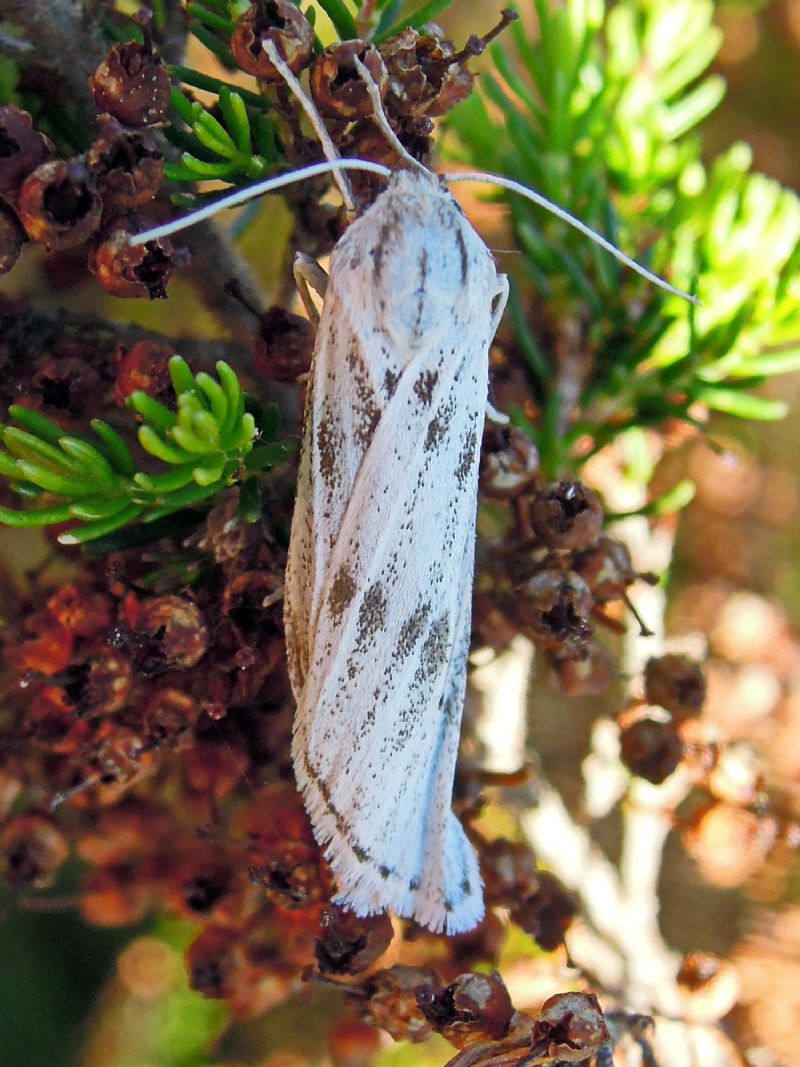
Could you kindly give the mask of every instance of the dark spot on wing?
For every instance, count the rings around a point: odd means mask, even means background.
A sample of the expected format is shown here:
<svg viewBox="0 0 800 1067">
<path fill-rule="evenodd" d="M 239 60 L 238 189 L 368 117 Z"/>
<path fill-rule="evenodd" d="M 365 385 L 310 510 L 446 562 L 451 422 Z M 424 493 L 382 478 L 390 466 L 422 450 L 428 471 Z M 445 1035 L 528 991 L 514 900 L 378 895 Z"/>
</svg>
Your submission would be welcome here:
<svg viewBox="0 0 800 1067">
<path fill-rule="evenodd" d="M 384 377 L 384 384 L 388 398 L 391 398 L 395 393 L 400 376 L 388 369 L 386 369 Z"/>
<path fill-rule="evenodd" d="M 358 630 L 356 640 L 358 648 L 364 648 L 368 641 L 384 628 L 386 622 L 387 604 L 386 594 L 381 583 L 377 581 L 365 592 L 358 615 Z"/>
<path fill-rule="evenodd" d="M 396 657 L 400 660 L 405 659 L 411 652 L 423 633 L 426 621 L 430 613 L 431 606 L 429 602 L 419 606 L 405 621 L 400 631 L 396 648 Z"/>
<path fill-rule="evenodd" d="M 429 370 L 422 371 L 414 384 L 413 389 L 420 401 L 425 406 L 430 406 L 432 400 L 434 389 L 439 377 L 438 372 Z"/>
<path fill-rule="evenodd" d="M 357 588 L 347 565 L 343 563 L 332 582 L 328 598 L 328 604 L 333 622 L 338 623 L 347 607 L 355 596 Z"/>
<path fill-rule="evenodd" d="M 455 472 L 455 477 L 459 488 L 463 489 L 467 481 L 472 470 L 477 457 L 476 449 L 477 437 L 475 430 L 469 430 L 465 436 Z"/>
</svg>

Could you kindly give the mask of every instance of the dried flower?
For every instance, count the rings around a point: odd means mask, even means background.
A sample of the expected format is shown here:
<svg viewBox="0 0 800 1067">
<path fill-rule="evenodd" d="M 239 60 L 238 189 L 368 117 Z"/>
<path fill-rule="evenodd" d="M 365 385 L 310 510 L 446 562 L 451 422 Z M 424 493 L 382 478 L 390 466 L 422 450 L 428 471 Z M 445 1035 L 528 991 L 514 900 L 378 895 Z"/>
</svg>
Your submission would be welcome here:
<svg viewBox="0 0 800 1067">
<path fill-rule="evenodd" d="M 174 392 L 168 370 L 168 361 L 175 353 L 172 346 L 156 341 L 144 340 L 136 343 L 129 348 L 122 344 L 118 345 L 114 353 L 116 368 L 116 378 L 114 390 L 114 401 L 122 407 L 132 392 L 142 391 L 165 405 L 174 404 Z"/>
<path fill-rule="evenodd" d="M 48 888 L 52 884 L 59 869 L 68 856 L 68 847 L 65 839 L 51 817 L 35 812 L 28 812 L 9 819 L 0 831 L 0 857 L 3 867 L 3 874 L 8 885 L 15 889 L 27 888 L 36 889 Z"/>
<path fill-rule="evenodd" d="M 603 522 L 603 507 L 597 495 L 576 479 L 564 479 L 551 486 L 544 492 L 535 496 L 530 505 L 530 520 L 535 532 L 544 544 L 553 549 L 573 551 L 586 547 L 601 533 Z"/>
<path fill-rule="evenodd" d="M 535 639 L 545 643 L 545 647 L 566 647 L 577 652 L 585 647 L 593 631 L 589 620 L 593 602 L 590 590 L 582 578 L 570 571 L 547 569 L 535 574 L 515 595 L 510 605 L 516 618 L 524 628 L 528 628 Z"/>
<path fill-rule="evenodd" d="M 550 997 L 543 1005 L 532 1031 L 530 1055 L 570 1063 L 582 1062 L 598 1052 L 601 1047 L 609 1041 L 610 1036 L 596 995 L 577 992 L 567 992 Z"/>
<path fill-rule="evenodd" d="M 89 267 L 105 290 L 118 298 L 166 299 L 166 286 L 175 268 L 187 262 L 185 250 L 175 248 L 167 238 L 152 239 L 141 245 L 132 245 L 129 238 L 148 229 L 149 220 L 131 215 L 115 220 L 100 237 L 91 254 Z"/>
<path fill-rule="evenodd" d="M 102 210 L 102 201 L 84 161 L 76 160 L 55 160 L 42 164 L 25 179 L 20 190 L 17 209 L 22 223 L 29 237 L 45 246 L 47 250 L 73 248 L 87 241 L 99 229 Z"/>
<path fill-rule="evenodd" d="M 138 128 L 162 122 L 166 119 L 170 101 L 171 83 L 169 74 L 160 57 L 149 45 L 129 42 L 113 44 L 90 80 L 90 84 L 97 107 L 117 119 L 126 126 Z"/>
<path fill-rule="evenodd" d="M 314 38 L 313 28 L 297 6 L 289 0 L 256 0 L 238 19 L 231 40 L 231 49 L 236 60 L 242 70 L 268 83 L 282 83 L 282 77 L 269 59 L 263 47 L 265 41 L 271 41 L 292 71 L 296 74 L 308 64 L 313 50 Z"/>
<path fill-rule="evenodd" d="M 656 785 L 660 784 L 674 772 L 684 756 L 684 746 L 672 722 L 663 722 L 651 717 L 643 717 L 632 723 L 622 731 L 620 739 L 622 760 L 632 773 Z"/>
<path fill-rule="evenodd" d="M 393 930 L 391 921 L 387 913 L 363 917 L 356 916 L 353 912 L 333 905 L 323 911 L 321 919 L 321 933 L 315 944 L 315 954 L 320 972 L 329 975 L 357 974 L 367 969 L 384 953 L 392 941 Z"/>
<path fill-rule="evenodd" d="M 648 702 L 666 708 L 678 722 L 700 714 L 706 695 L 706 681 L 701 665 L 683 654 L 668 654 L 649 659 L 645 667 L 644 678 L 645 696 Z"/>
<path fill-rule="evenodd" d="M 323 113 L 344 120 L 351 120 L 372 116 L 373 104 L 367 85 L 353 62 L 355 55 L 363 63 L 384 98 L 388 83 L 387 71 L 380 54 L 375 47 L 360 39 L 334 43 L 315 58 L 310 75 L 310 88 L 314 101 Z"/>
<path fill-rule="evenodd" d="M 499 442 L 487 442 L 485 437 L 485 446 L 482 451 L 480 485 L 485 495 L 498 499 L 515 498 L 530 488 L 538 476 L 540 466 L 538 450 L 526 433 L 516 428 L 502 430 L 499 435 Z"/>
<path fill-rule="evenodd" d="M 433 1027 L 424 1014 L 417 1000 L 417 990 L 424 988 L 434 995 L 441 987 L 440 979 L 433 971 L 399 965 L 374 973 L 363 986 L 367 999 L 362 1009 L 362 1018 L 371 1025 L 385 1029 L 396 1041 L 407 1040 L 417 1043 L 426 1040 L 433 1031 Z"/>
<path fill-rule="evenodd" d="M 150 135 L 131 132 L 110 116 L 101 116 L 101 131 L 86 153 L 86 163 L 103 198 L 104 209 L 108 213 L 137 207 L 152 200 L 158 192 L 163 176 L 163 158 Z"/>
<path fill-rule="evenodd" d="M 53 154 L 54 147 L 49 138 L 33 129 L 31 115 L 12 104 L 6 104 L 0 108 L 0 195 L 13 204 L 24 180 Z"/>
<path fill-rule="evenodd" d="M 460 976 L 442 991 L 434 985 L 423 986 L 417 990 L 417 999 L 422 1011 L 432 1026 L 457 1048 L 463 1048 L 488 1040 L 499 1040 L 506 1036 L 513 1012 L 513 1007 L 506 987 L 498 974 L 467 973 Z"/>
<path fill-rule="evenodd" d="M 524 900 L 511 906 L 512 919 L 524 930 L 531 935 L 539 946 L 546 951 L 553 951 L 564 943 L 564 937 L 577 911 L 577 899 L 564 886 L 556 876 L 547 871 L 540 871 L 537 878 L 538 884 L 536 890 Z"/>
<path fill-rule="evenodd" d="M 0 275 L 4 274 L 11 270 L 19 258 L 25 239 L 25 234 L 16 216 L 11 210 L 0 207 Z"/>
</svg>

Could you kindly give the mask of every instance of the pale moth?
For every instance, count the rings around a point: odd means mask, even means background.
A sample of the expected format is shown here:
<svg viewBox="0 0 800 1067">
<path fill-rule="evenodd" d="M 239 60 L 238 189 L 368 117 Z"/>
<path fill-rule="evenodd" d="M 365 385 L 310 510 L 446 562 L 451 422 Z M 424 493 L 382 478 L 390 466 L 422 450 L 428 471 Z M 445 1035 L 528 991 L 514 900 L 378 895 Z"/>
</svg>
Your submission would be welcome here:
<svg viewBox="0 0 800 1067">
<path fill-rule="evenodd" d="M 309 384 L 285 588 L 285 620 L 290 677 L 297 704 L 293 742 L 294 771 L 317 837 L 337 879 L 338 901 L 361 916 L 389 910 L 440 933 L 456 934 L 473 928 L 483 916 L 482 882 L 475 853 L 451 807 L 469 644 L 480 443 L 487 404 L 489 348 L 506 304 L 508 285 L 491 254 L 440 179 L 405 154 L 382 115 L 377 91 L 373 91 L 376 118 L 409 164 L 397 173 L 367 161 L 333 159 L 243 190 L 181 220 L 139 235 L 137 243 L 170 233 L 216 211 L 314 174 L 333 171 L 349 203 L 344 169 L 366 169 L 389 178 L 387 187 L 335 245 L 317 334 Z M 452 180 L 494 181 L 542 203 L 646 276 L 670 289 L 570 216 L 514 182 L 488 175 L 453 175 Z M 313 107 L 273 46 L 270 55 L 306 108 L 330 156 L 336 154 Z"/>
</svg>

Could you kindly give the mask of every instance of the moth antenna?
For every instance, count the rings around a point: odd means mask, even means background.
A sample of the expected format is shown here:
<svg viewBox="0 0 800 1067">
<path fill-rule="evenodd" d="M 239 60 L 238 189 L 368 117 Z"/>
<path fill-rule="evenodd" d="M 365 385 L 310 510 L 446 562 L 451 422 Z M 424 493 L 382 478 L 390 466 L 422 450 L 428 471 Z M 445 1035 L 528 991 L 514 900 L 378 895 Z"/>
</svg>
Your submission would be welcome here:
<svg viewBox="0 0 800 1067">
<path fill-rule="evenodd" d="M 303 109 L 318 138 L 326 159 L 330 162 L 342 159 L 330 136 L 314 103 L 306 93 L 301 84 L 281 55 L 273 41 L 266 38 L 263 42 L 263 48 L 269 59 L 279 72 Z M 357 213 L 349 180 L 340 172 L 334 171 L 333 175 L 341 194 L 347 212 L 353 219 Z"/>
<path fill-rule="evenodd" d="M 680 297 L 697 306 L 702 306 L 701 302 L 695 297 L 679 289 L 641 265 L 576 217 L 542 195 L 515 180 L 498 175 L 486 173 L 455 173 L 444 175 L 444 179 L 448 184 L 461 181 L 483 182 L 505 188 L 544 208 L 553 215 L 576 229 L 621 262 L 655 285 L 672 294 Z"/>
<path fill-rule="evenodd" d="M 388 179 L 392 172 L 384 165 L 365 160 L 339 158 L 310 165 L 304 168 L 263 180 L 251 186 L 236 191 L 182 217 L 152 228 L 130 238 L 130 244 L 136 246 L 168 236 L 209 218 L 223 210 L 237 206 L 257 197 L 303 180 L 324 174 L 348 170 L 366 171 Z"/>
<path fill-rule="evenodd" d="M 420 170 L 429 175 L 431 172 L 419 161 L 411 155 L 399 139 L 389 122 L 384 109 L 378 85 L 363 62 L 357 55 L 353 55 L 353 62 L 360 76 L 364 82 L 373 105 L 373 118 L 396 153 L 413 169 Z"/>
</svg>

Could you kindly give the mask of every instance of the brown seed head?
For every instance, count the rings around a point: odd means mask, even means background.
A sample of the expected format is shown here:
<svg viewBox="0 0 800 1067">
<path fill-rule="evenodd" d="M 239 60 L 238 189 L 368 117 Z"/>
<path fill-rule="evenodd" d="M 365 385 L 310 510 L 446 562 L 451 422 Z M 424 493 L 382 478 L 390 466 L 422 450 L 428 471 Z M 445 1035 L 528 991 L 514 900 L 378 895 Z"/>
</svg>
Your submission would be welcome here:
<svg viewBox="0 0 800 1067">
<path fill-rule="evenodd" d="M 589 619 L 593 603 L 591 592 L 582 578 L 570 571 L 548 569 L 535 574 L 513 597 L 509 607 L 521 625 L 531 631 L 534 639 L 545 643 L 545 647 L 567 647 L 576 651 L 584 649 L 593 632 Z"/>
<path fill-rule="evenodd" d="M 497 840 L 480 845 L 481 871 L 485 886 L 485 896 L 487 904 L 509 906 L 531 896 L 538 890 L 540 884 L 535 855 L 527 845 L 502 839 Z"/>
<path fill-rule="evenodd" d="M 26 237 L 25 233 L 16 216 L 11 210 L 0 206 L 0 275 L 4 274 L 11 270 L 19 257 Z"/>
<path fill-rule="evenodd" d="M 582 647 L 576 656 L 574 648 L 566 648 L 547 650 L 545 655 L 560 691 L 570 695 L 596 695 L 606 692 L 615 677 L 616 665 L 614 658 L 608 648 L 596 641 L 590 641 L 586 646 Z"/>
<path fill-rule="evenodd" d="M 678 735 L 672 722 L 662 722 L 646 716 L 634 722 L 623 730 L 620 739 L 622 760 L 632 773 L 654 784 L 661 784 L 674 772 L 684 756 L 684 746 Z"/>
<path fill-rule="evenodd" d="M 538 887 L 527 899 L 511 907 L 512 919 L 524 930 L 531 935 L 540 947 L 546 951 L 553 951 L 563 945 L 565 935 L 577 911 L 577 901 L 574 895 L 568 891 L 556 876 L 546 871 L 540 871 L 538 875 Z"/>
<path fill-rule="evenodd" d="M 481 472 L 481 489 L 487 496 L 499 499 L 506 499 L 518 497 L 533 484 L 539 473 L 539 452 L 527 434 L 515 428 L 502 432 L 501 444 L 490 444 L 482 451 Z"/>
<path fill-rule="evenodd" d="M 388 84 L 387 71 L 380 54 L 375 47 L 359 39 L 334 43 L 314 59 L 310 75 L 310 88 L 314 101 L 322 112 L 335 118 L 350 120 L 367 117 L 373 114 L 373 103 L 364 80 L 353 62 L 355 55 L 363 63 L 379 90 L 382 99 L 385 95 Z"/>
<path fill-rule="evenodd" d="M 272 42 L 293 72 L 297 73 L 308 65 L 313 50 L 314 30 L 297 5 L 288 0 L 260 0 L 248 8 L 238 19 L 231 40 L 231 49 L 238 64 L 243 71 L 257 77 L 267 83 L 281 84 L 283 79 L 264 51 L 263 44 L 267 39 Z"/>
<path fill-rule="evenodd" d="M 596 601 L 603 603 L 617 599 L 624 595 L 628 587 L 637 579 L 638 575 L 634 569 L 627 546 L 622 542 L 602 534 L 572 559 L 572 567 L 588 584 Z"/>
<path fill-rule="evenodd" d="M 139 601 L 129 597 L 124 610 L 124 623 L 116 637 L 116 642 L 129 651 L 133 659 L 135 670 L 146 675 L 154 675 L 171 668 L 186 669 L 198 663 L 207 650 L 209 638 L 208 627 L 202 612 L 193 601 L 179 595 L 165 595 Z"/>
<path fill-rule="evenodd" d="M 0 856 L 5 880 L 12 889 L 43 889 L 51 886 L 58 871 L 68 854 L 68 846 L 62 833 L 55 825 L 51 817 L 36 813 L 30 812 L 10 818 L 0 832 Z"/>
<path fill-rule="evenodd" d="M 532 499 L 530 510 L 530 519 L 535 532 L 544 544 L 553 549 L 573 551 L 586 547 L 601 533 L 603 522 L 603 507 L 597 495 L 576 479 L 563 479 Z"/>
<path fill-rule="evenodd" d="M 94 414 L 101 401 L 103 384 L 97 370 L 86 360 L 75 357 L 47 359 L 37 370 L 30 380 L 31 393 L 48 415 L 65 416 L 74 419 L 80 419 L 90 412 Z"/>
<path fill-rule="evenodd" d="M 652 658 L 646 664 L 644 675 L 645 696 L 649 703 L 659 705 L 669 711 L 678 722 L 700 714 L 706 695 L 706 680 L 701 665 L 687 656 L 680 654 L 668 654 L 660 657 Z"/>
<path fill-rule="evenodd" d="M 332 906 L 323 911 L 321 919 L 321 933 L 315 944 L 315 956 L 321 973 L 328 975 L 358 974 L 370 967 L 387 949 L 393 938 L 392 923 L 387 913 L 363 917 L 356 916 L 352 911 L 336 906 Z"/>
<path fill-rule="evenodd" d="M 135 391 L 142 391 L 163 404 L 168 405 L 174 401 L 174 394 L 168 369 L 168 360 L 175 354 L 172 346 L 156 341 L 145 340 L 134 343 L 130 348 L 122 344 L 118 345 L 114 353 L 114 359 L 116 367 L 116 378 L 114 390 L 114 401 L 124 407 L 128 396 Z"/>
<path fill-rule="evenodd" d="M 55 160 L 42 164 L 25 179 L 20 190 L 17 209 L 21 221 L 29 237 L 45 246 L 46 250 L 74 248 L 86 241 L 99 229 L 102 211 L 102 199 L 85 164 L 80 159 L 68 160 Z"/>
<path fill-rule="evenodd" d="M 113 44 L 90 80 L 90 85 L 99 111 L 107 112 L 126 126 L 138 128 L 162 122 L 166 119 L 170 101 L 171 83 L 169 74 L 161 59 L 149 45 L 129 42 Z"/>
<path fill-rule="evenodd" d="M 184 264 L 189 259 L 184 249 L 176 249 L 167 238 L 158 238 L 139 245 L 132 245 L 129 238 L 149 228 L 149 220 L 131 215 L 116 220 L 101 234 L 90 255 L 89 267 L 105 290 L 112 295 L 123 298 L 166 299 L 166 287 L 175 268 Z"/>
<path fill-rule="evenodd" d="M 433 1031 L 433 1026 L 428 1022 L 417 1001 L 417 989 L 432 989 L 434 993 L 441 988 L 441 982 L 437 974 L 433 971 L 403 966 L 395 966 L 386 970 L 376 972 L 365 983 L 364 990 L 368 998 L 362 1010 L 362 1018 L 372 1025 L 384 1029 L 396 1040 L 408 1040 L 415 1043 L 427 1040 Z"/>
<path fill-rule="evenodd" d="M 531 1055 L 569 1063 L 584 1062 L 610 1040 L 610 1036 L 596 996 L 592 994 L 569 992 L 554 995 L 545 1002 L 534 1025 L 531 1040 Z"/>
<path fill-rule="evenodd" d="M 44 135 L 33 129 L 31 115 L 12 104 L 0 107 L 0 195 L 13 204 L 22 183 L 31 173 L 52 156 L 54 149 L 52 142 Z"/>
<path fill-rule="evenodd" d="M 424 986 L 417 991 L 417 999 L 421 1009 L 432 1026 L 456 1047 L 463 1048 L 488 1040 L 500 1040 L 507 1034 L 513 1010 L 509 994 L 499 974 L 466 973 L 460 976 L 442 991 L 433 986 Z"/>
<path fill-rule="evenodd" d="M 436 117 L 444 114 L 471 94 L 475 76 L 466 69 L 464 54 L 457 58 L 452 44 L 433 32 L 422 34 L 410 28 L 382 43 L 380 48 L 389 76 L 389 87 L 386 104 L 392 114 L 416 119 L 425 116 Z"/>
<path fill-rule="evenodd" d="M 86 163 L 102 196 L 106 213 L 115 213 L 122 209 L 135 208 L 153 199 L 158 191 L 163 177 L 163 158 L 150 135 L 130 132 L 111 116 L 101 116 L 101 129 L 99 135 L 86 153 Z"/>
</svg>

